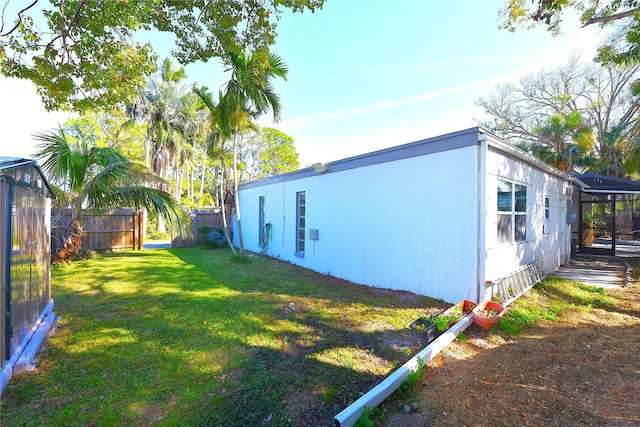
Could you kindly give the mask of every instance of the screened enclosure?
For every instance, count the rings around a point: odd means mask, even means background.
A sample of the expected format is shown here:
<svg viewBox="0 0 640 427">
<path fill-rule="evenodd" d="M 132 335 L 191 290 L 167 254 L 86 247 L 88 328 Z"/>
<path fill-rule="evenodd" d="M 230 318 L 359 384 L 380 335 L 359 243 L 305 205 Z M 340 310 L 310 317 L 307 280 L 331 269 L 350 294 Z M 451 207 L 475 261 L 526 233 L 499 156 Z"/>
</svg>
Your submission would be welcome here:
<svg viewBox="0 0 640 427">
<path fill-rule="evenodd" d="M 36 161 L 32 160 L 0 157 L 0 339 L 0 348 L 2 367 L 14 355 L 30 332 L 51 300 L 50 287 L 50 219 L 52 193 Z"/>
<path fill-rule="evenodd" d="M 579 219 L 577 236 L 579 252 L 587 254 L 606 255 L 640 255 L 640 182 L 594 174 L 585 174 L 576 177 L 587 186 L 579 193 L 578 206 Z"/>
</svg>

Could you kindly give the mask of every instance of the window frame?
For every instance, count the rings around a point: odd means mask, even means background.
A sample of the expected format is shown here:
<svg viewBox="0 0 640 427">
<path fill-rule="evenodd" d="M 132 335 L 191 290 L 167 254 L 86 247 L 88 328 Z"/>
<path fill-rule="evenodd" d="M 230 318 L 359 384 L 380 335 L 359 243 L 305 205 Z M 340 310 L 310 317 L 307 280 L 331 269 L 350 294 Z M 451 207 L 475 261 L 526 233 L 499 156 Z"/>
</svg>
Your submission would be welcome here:
<svg viewBox="0 0 640 427">
<path fill-rule="evenodd" d="M 527 242 L 527 186 L 504 178 L 499 178 L 497 185 L 497 240 L 499 244 L 506 244 L 523 242 Z M 508 197 L 504 196 L 508 193 Z"/>
<path fill-rule="evenodd" d="M 545 219 L 548 220 L 550 219 L 550 197 L 547 195 L 546 195 L 544 200 L 545 208 Z"/>
<path fill-rule="evenodd" d="M 295 256 L 304 258 L 306 238 L 306 195 L 305 191 L 296 192 L 296 225 Z"/>
</svg>

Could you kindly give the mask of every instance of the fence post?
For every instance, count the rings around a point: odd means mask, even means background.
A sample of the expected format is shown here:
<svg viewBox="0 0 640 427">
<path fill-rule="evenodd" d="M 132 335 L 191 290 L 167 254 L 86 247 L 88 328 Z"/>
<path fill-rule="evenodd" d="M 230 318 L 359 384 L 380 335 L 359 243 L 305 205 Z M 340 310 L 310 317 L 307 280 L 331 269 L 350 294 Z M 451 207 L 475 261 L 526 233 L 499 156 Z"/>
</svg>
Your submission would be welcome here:
<svg viewBox="0 0 640 427">
<path fill-rule="evenodd" d="M 133 232 L 134 238 L 133 240 L 134 250 L 141 250 L 142 246 L 141 220 L 141 211 L 133 211 Z"/>
<path fill-rule="evenodd" d="M 143 247 L 144 233 L 144 220 L 143 211 L 139 210 L 141 211 L 138 211 L 138 227 L 139 233 L 138 232 L 139 239 L 138 244 L 138 248 L 140 251 Z"/>
</svg>

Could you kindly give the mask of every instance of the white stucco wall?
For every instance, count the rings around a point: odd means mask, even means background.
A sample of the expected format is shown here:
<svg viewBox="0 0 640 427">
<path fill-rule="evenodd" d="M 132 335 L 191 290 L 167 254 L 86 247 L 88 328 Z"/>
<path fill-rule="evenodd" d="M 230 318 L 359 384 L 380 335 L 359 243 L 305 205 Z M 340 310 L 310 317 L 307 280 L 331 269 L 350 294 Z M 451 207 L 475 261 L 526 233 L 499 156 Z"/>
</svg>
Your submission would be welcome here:
<svg viewBox="0 0 640 427">
<path fill-rule="evenodd" d="M 461 148 L 336 172 L 329 170 L 324 174 L 240 190 L 244 242 L 247 249 L 258 252 L 258 206 L 260 196 L 265 196 L 265 221 L 272 223 L 272 239 L 269 245 L 268 255 L 323 273 L 362 284 L 393 289 L 402 289 L 452 302 L 477 298 L 478 222 L 477 208 L 478 180 L 478 146 Z M 300 191 L 306 191 L 306 250 L 303 258 L 295 255 L 296 195 Z M 319 239 L 315 241 L 308 239 L 310 229 L 318 229 Z"/>
<path fill-rule="evenodd" d="M 507 275 L 519 266 L 535 261 L 540 261 L 543 270 L 547 273 L 555 272 L 560 265 L 568 262 L 570 255 L 570 242 L 571 236 L 570 227 L 567 223 L 567 201 L 569 197 L 569 184 L 566 180 L 549 174 L 522 161 L 490 149 L 487 155 L 487 190 L 486 253 L 485 274 L 486 280 L 496 280 Z M 499 178 L 527 186 L 527 199 L 526 242 L 499 243 L 497 231 L 497 185 Z M 549 197 L 550 207 L 549 219 L 545 219 L 545 197 Z"/>
<path fill-rule="evenodd" d="M 567 220 L 568 177 L 509 145 L 475 128 L 328 164 L 328 170 L 319 175 L 309 169 L 242 186 L 240 190 L 244 243 L 248 250 L 259 252 L 259 197 L 265 197 L 265 222 L 272 224 L 272 235 L 267 255 L 326 274 L 370 286 L 406 290 L 452 302 L 468 299 L 477 301 L 484 297 L 485 280 L 494 281 L 533 261 L 539 261 L 545 272 L 550 273 L 569 260 L 571 234 Z M 497 243 L 497 183 L 500 178 L 527 186 L 527 229 L 525 242 Z M 296 217 L 296 193 L 304 190 L 306 198 L 306 249 L 303 257 L 295 255 Z M 545 196 L 550 200 L 550 218 L 545 218 Z M 310 229 L 318 229 L 318 240 L 310 240 Z"/>
</svg>

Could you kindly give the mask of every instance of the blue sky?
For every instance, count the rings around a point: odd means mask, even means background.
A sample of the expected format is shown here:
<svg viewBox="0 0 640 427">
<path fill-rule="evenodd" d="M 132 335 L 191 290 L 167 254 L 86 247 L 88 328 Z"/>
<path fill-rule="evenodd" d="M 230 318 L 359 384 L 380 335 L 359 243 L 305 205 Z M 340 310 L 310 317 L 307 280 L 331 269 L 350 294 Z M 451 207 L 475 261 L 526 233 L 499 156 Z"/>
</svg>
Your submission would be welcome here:
<svg viewBox="0 0 640 427">
<path fill-rule="evenodd" d="M 541 69 L 563 65 L 574 52 L 582 52 L 583 61 L 591 60 L 600 37 L 597 28 L 581 29 L 576 17 L 567 16 L 563 25 L 564 35 L 553 37 L 543 28 L 529 30 L 522 28 L 514 33 L 498 29 L 501 0 L 328 0 L 323 9 L 314 13 L 295 14 L 285 13 L 279 23 L 277 42 L 273 50 L 284 59 L 290 69 L 287 81 L 276 81 L 276 89 L 281 97 L 283 109 L 281 122 L 273 124 L 268 116 L 260 120 L 260 125 L 275 127 L 294 138 L 302 166 L 318 162 L 327 162 L 474 126 L 483 117 L 482 110 L 474 106 L 476 99 L 490 95 L 497 84 L 510 82 Z M 26 82 L 0 78 L 0 92 L 16 101 L 0 106 L 3 131 L 11 137 L 1 142 L 0 153 L 27 156 L 32 152 L 28 136 L 34 132 L 55 128 L 65 115 L 44 113 L 33 88 Z M 221 67 L 215 63 L 187 65 L 188 80 L 217 91 L 226 79 Z M 171 41 L 167 37 L 154 36 L 150 39 L 161 56 L 167 56 Z"/>
</svg>

